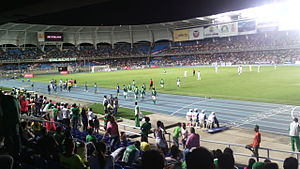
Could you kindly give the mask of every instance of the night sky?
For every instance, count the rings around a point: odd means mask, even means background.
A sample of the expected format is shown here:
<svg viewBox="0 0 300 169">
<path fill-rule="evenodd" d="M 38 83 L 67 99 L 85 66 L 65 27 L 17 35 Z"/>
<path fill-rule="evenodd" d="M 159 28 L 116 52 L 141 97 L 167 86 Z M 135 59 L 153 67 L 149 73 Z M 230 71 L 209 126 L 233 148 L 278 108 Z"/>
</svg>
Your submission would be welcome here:
<svg viewBox="0 0 300 169">
<path fill-rule="evenodd" d="M 146 24 L 163 22 L 174 21 L 215 14 L 257 6 L 269 3 L 275 0 L 147 0 L 112 0 L 112 1 L 66 10 L 55 13 L 51 13 L 38 16 L 31 17 L 16 21 L 16 22 L 31 23 L 47 24 L 70 25 L 129 25 Z"/>
</svg>

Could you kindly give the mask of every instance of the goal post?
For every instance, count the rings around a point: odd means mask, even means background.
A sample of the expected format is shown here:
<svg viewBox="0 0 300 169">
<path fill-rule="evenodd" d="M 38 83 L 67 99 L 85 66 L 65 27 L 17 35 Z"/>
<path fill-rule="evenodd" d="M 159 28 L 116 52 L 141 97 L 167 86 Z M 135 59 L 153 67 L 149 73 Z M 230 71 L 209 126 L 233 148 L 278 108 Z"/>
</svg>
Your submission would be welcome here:
<svg viewBox="0 0 300 169">
<path fill-rule="evenodd" d="M 108 65 L 102 65 L 100 66 L 93 66 L 91 67 L 91 71 L 92 73 L 96 72 L 111 71 L 110 66 Z"/>
</svg>

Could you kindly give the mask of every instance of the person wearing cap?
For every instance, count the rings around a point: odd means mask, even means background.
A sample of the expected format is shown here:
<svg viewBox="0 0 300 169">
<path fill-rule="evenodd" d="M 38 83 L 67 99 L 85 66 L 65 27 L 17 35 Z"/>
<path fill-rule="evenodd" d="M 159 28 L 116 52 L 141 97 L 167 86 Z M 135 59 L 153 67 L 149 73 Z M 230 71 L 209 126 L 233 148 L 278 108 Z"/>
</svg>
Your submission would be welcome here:
<svg viewBox="0 0 300 169">
<path fill-rule="evenodd" d="M 197 127 L 197 119 L 198 113 L 198 109 L 193 109 L 192 118 L 192 126 Z"/>
<path fill-rule="evenodd" d="M 215 112 L 211 112 L 211 113 L 208 117 L 207 122 L 208 120 L 208 124 L 210 124 L 208 128 L 214 128 L 215 123 L 216 124 L 218 129 L 220 127 L 219 124 L 218 120 L 217 120 Z"/>
<path fill-rule="evenodd" d="M 200 114 L 199 112 L 198 119 L 199 127 L 201 128 L 205 128 L 206 126 L 205 120 L 206 118 L 205 110 L 202 110 Z"/>
<path fill-rule="evenodd" d="M 189 109 L 189 110 L 186 114 L 186 118 L 189 123 L 187 123 L 188 127 L 189 125 L 192 126 L 192 117 L 193 109 Z"/>
<path fill-rule="evenodd" d="M 246 145 L 246 147 L 244 148 L 246 148 L 253 152 L 253 156 L 255 156 L 257 160 L 258 161 L 259 161 L 259 157 L 258 150 L 260 146 L 261 140 L 261 133 L 259 131 L 259 127 L 257 124 L 254 129 L 255 133 L 254 138 L 252 144 Z"/>
<path fill-rule="evenodd" d="M 295 144 L 299 153 L 300 151 L 300 146 L 299 133 L 299 129 L 300 127 L 298 122 L 298 118 L 294 118 L 293 120 L 294 121 L 290 123 L 289 130 L 289 135 L 291 139 L 291 147 L 292 151 L 295 151 Z"/>
</svg>

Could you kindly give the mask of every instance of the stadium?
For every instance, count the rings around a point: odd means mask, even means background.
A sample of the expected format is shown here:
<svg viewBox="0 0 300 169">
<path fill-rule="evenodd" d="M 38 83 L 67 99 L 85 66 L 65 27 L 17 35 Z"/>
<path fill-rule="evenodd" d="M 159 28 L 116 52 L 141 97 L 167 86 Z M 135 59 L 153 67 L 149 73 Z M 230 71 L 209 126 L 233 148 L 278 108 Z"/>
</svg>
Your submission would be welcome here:
<svg viewBox="0 0 300 169">
<path fill-rule="evenodd" d="M 124 2 L 92 0 L 80 3 L 58 2 L 47 2 L 15 5 L 15 9 L 0 8 L 0 36 L 0 168 L 43 169 L 103 168 L 108 169 L 180 169 L 217 168 L 221 169 L 236 168 L 278 168 L 291 169 L 298 168 L 300 146 L 298 117 L 300 116 L 300 25 L 297 20 L 299 2 L 295 0 L 251 3 L 245 0 L 245 4 L 224 0 L 224 4 L 214 5 L 215 0 L 210 3 L 198 2 L 188 3 L 184 5 L 176 0 L 172 2 L 162 2 L 158 8 L 156 2 L 151 3 L 134 0 L 134 5 Z M 200 4 L 204 5 L 202 10 L 184 15 L 185 11 Z"/>
</svg>

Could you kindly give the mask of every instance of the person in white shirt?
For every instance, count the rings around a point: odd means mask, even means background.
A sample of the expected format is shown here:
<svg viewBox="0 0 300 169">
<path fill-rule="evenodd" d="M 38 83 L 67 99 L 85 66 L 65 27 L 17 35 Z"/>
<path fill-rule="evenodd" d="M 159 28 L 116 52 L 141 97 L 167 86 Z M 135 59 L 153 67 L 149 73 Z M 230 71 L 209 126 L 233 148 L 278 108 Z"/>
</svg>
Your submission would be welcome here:
<svg viewBox="0 0 300 169">
<path fill-rule="evenodd" d="M 92 108 L 89 108 L 88 115 L 88 120 L 90 127 L 91 127 L 95 126 L 93 124 L 93 120 L 95 116 L 92 110 Z"/>
<path fill-rule="evenodd" d="M 201 74 L 199 70 L 197 73 L 197 78 L 198 76 L 197 80 L 201 80 Z"/>
<path fill-rule="evenodd" d="M 212 112 L 208 117 L 207 122 L 208 120 L 208 128 L 214 128 L 215 123 L 216 124 L 218 129 L 219 127 L 219 123 L 216 117 L 215 112 Z"/>
<path fill-rule="evenodd" d="M 289 130 L 289 135 L 291 139 L 291 147 L 292 151 L 295 151 L 295 144 L 299 153 L 300 151 L 300 146 L 299 131 L 300 127 L 298 122 L 298 118 L 294 118 L 293 120 L 294 121 L 290 123 Z"/>
<path fill-rule="evenodd" d="M 205 128 L 206 127 L 205 122 L 206 117 L 205 110 L 202 110 L 200 114 L 198 115 L 199 127 L 201 128 Z"/>
<path fill-rule="evenodd" d="M 192 113 L 192 126 L 197 126 L 197 119 L 198 113 L 198 109 L 194 109 Z"/>
<path fill-rule="evenodd" d="M 218 73 L 218 66 L 216 64 L 215 68 L 215 72 Z"/>
<path fill-rule="evenodd" d="M 258 74 L 260 71 L 260 65 L 258 65 L 257 70 Z"/>
<path fill-rule="evenodd" d="M 249 65 L 249 71 L 252 72 L 252 65 Z"/>
<path fill-rule="evenodd" d="M 182 123 L 181 130 L 182 141 L 183 149 L 185 149 L 186 142 L 188 137 L 188 130 L 186 128 L 186 124 L 184 123 Z"/>
<path fill-rule="evenodd" d="M 187 77 L 187 71 L 184 71 L 184 77 Z"/>
<path fill-rule="evenodd" d="M 66 126 L 70 127 L 70 110 L 68 108 L 68 104 L 66 104 L 68 103 L 64 104 L 64 106 L 61 111 L 62 112 L 63 122 Z"/>
<path fill-rule="evenodd" d="M 186 114 L 186 118 L 188 122 L 188 125 L 192 125 L 192 117 L 193 109 L 189 109 L 189 110 Z"/>
</svg>

